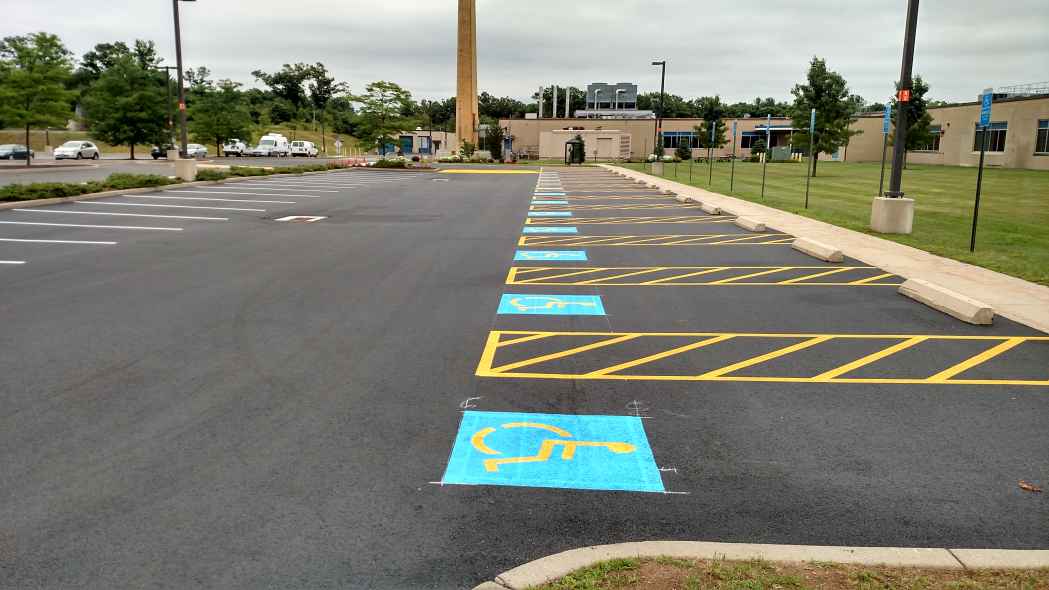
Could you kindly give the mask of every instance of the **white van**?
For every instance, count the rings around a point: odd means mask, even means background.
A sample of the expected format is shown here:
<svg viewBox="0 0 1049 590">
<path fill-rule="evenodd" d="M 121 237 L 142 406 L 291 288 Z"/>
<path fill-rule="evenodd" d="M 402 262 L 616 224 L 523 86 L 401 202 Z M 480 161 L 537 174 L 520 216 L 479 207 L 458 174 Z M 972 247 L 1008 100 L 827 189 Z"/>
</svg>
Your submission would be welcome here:
<svg viewBox="0 0 1049 590">
<path fill-rule="evenodd" d="M 301 156 L 309 158 L 318 156 L 319 151 L 313 142 L 297 140 L 290 143 L 290 151 L 292 156 L 295 157 Z"/>
<path fill-rule="evenodd" d="M 257 146 L 247 153 L 252 156 L 275 157 L 285 157 L 290 155 L 290 149 L 288 139 L 280 134 L 275 134 L 271 133 L 261 137 Z"/>
</svg>

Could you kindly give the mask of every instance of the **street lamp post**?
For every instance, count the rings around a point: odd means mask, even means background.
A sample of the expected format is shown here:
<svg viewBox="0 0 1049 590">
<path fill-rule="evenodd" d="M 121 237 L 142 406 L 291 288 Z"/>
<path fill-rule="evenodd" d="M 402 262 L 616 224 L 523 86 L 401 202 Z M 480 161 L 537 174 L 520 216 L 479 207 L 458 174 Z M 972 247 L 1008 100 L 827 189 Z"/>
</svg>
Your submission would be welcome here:
<svg viewBox="0 0 1049 590">
<path fill-rule="evenodd" d="M 184 70 L 182 57 L 179 6 L 179 1 L 197 1 L 195 0 L 173 0 L 173 8 L 176 50 L 176 58 L 178 74 L 178 89 L 180 120 L 180 157 L 186 158 L 188 151 L 188 142 L 187 119 L 184 83 Z"/>
<path fill-rule="evenodd" d="M 650 65 L 661 67 L 661 82 L 659 110 L 656 117 L 656 124 L 654 134 L 653 153 L 656 153 L 657 149 L 656 147 L 659 143 L 659 137 L 662 130 L 662 120 L 664 113 L 665 80 L 666 64 L 666 60 L 654 61 Z"/>
<path fill-rule="evenodd" d="M 916 26 L 919 0 L 908 0 L 908 6 L 904 44 L 904 49 L 900 79 L 900 85 L 897 95 L 898 107 L 896 115 L 896 133 L 894 141 L 893 160 L 889 188 L 885 196 L 893 198 L 900 198 L 904 196 L 902 189 L 902 175 L 906 151 L 907 115 L 906 103 L 910 101 L 913 83 L 911 77 L 914 53 Z"/>
</svg>

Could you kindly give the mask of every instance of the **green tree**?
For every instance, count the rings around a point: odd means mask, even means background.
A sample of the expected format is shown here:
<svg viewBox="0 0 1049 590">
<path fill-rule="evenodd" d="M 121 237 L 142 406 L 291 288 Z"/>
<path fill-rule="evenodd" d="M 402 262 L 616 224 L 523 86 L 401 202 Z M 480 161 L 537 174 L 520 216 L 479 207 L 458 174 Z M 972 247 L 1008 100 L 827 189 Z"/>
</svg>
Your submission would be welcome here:
<svg viewBox="0 0 1049 590">
<path fill-rule="evenodd" d="M 906 113 L 907 126 L 906 143 L 906 150 L 917 150 L 931 143 L 933 139 L 933 135 L 931 131 L 932 116 L 928 111 L 929 106 L 926 95 L 929 90 L 929 86 L 919 74 L 913 80 L 910 102 L 902 103 Z M 891 103 L 894 114 L 899 112 L 900 104 L 895 96 Z M 890 145 L 896 137 L 893 132 L 890 136 Z M 897 117 L 893 116 L 892 121 L 894 131 Z M 898 92 L 900 86 L 897 81 L 896 86 Z"/>
<path fill-rule="evenodd" d="M 237 138 L 250 142 L 251 138 L 252 119 L 246 99 L 239 89 L 240 84 L 227 80 L 222 80 L 210 87 L 190 107 L 189 114 L 192 118 L 189 124 L 189 129 L 197 140 L 216 145 L 216 153 L 221 155 L 221 147 L 228 139 Z"/>
<path fill-rule="evenodd" d="M 696 107 L 704 122 L 699 126 L 693 127 L 698 136 L 699 146 L 703 148 L 718 148 L 723 146 L 727 143 L 726 132 L 726 126 L 723 120 L 726 114 L 727 106 L 721 103 L 720 96 L 704 97 L 696 101 Z M 714 132 L 713 142 L 711 140 L 711 132 L 712 128 Z"/>
<path fill-rule="evenodd" d="M 325 66 L 319 62 L 309 68 L 309 96 L 311 104 L 319 115 L 321 126 L 322 150 L 326 154 L 326 139 L 324 135 L 325 125 L 329 106 L 334 98 L 348 91 L 348 84 L 340 82 L 336 82 L 334 77 L 329 74 Z"/>
<path fill-rule="evenodd" d="M 678 95 L 665 93 L 663 100 L 663 110 L 662 117 L 667 118 L 685 118 L 698 116 L 698 112 L 695 105 L 694 101 L 689 101 Z M 651 110 L 659 114 L 660 96 L 660 92 L 638 94 L 636 105 L 639 110 Z M 601 101 L 604 102 L 604 96 Z"/>
<path fill-rule="evenodd" d="M 65 85 L 72 75 L 72 54 L 66 49 L 57 36 L 42 32 L 29 35 L 6 37 L 0 43 L 0 118 L 7 124 L 25 130 L 25 145 L 30 148 L 30 128 L 42 126 L 64 126 L 72 113 L 70 106 L 72 94 L 66 90 Z M 31 166 L 31 158 L 26 157 L 26 166 Z"/>
<path fill-rule="evenodd" d="M 806 84 L 797 84 L 792 90 L 794 101 L 792 116 L 794 128 L 805 130 L 794 134 L 794 142 L 808 146 L 810 139 L 808 134 L 811 109 L 816 109 L 815 137 L 813 143 L 815 152 L 812 158 L 812 175 L 815 176 L 819 153 L 832 153 L 848 143 L 850 137 L 859 133 L 849 129 L 849 125 L 855 118 L 855 101 L 844 78 L 836 72 L 828 70 L 825 60 L 814 57 L 810 63 Z"/>
<path fill-rule="evenodd" d="M 503 155 L 502 149 L 505 136 L 505 131 L 496 120 L 489 125 L 484 141 L 486 146 L 492 155 L 492 158 L 498 162 L 502 161 Z"/>
<path fill-rule="evenodd" d="M 312 71 L 312 66 L 302 63 L 284 64 L 280 71 L 270 74 L 258 69 L 251 73 L 254 77 L 269 86 L 274 95 L 287 101 L 296 112 L 308 104 L 308 97 L 304 85 L 311 75 Z"/>
<path fill-rule="evenodd" d="M 376 81 L 367 85 L 364 94 L 353 96 L 353 100 L 360 105 L 358 118 L 357 137 L 369 145 L 376 145 L 384 157 L 386 153 L 386 146 L 389 141 L 395 141 L 398 134 L 409 126 L 409 120 L 401 114 L 408 104 L 412 102 L 410 92 L 395 83 L 386 81 Z"/>
<path fill-rule="evenodd" d="M 146 69 L 160 65 L 162 59 L 158 56 L 154 41 L 136 40 L 131 48 L 125 42 L 105 43 L 96 44 L 94 48 L 83 55 L 79 66 L 74 73 L 71 86 L 77 89 L 81 95 L 108 69 L 124 58 L 130 58 L 136 61 L 141 67 Z"/>
<path fill-rule="evenodd" d="M 86 91 L 83 101 L 86 118 L 93 135 L 113 145 L 129 145 L 131 159 L 135 159 L 135 145 L 164 142 L 167 138 L 166 77 L 157 71 L 144 68 L 139 62 L 130 57 L 121 57 L 106 70 Z"/>
</svg>

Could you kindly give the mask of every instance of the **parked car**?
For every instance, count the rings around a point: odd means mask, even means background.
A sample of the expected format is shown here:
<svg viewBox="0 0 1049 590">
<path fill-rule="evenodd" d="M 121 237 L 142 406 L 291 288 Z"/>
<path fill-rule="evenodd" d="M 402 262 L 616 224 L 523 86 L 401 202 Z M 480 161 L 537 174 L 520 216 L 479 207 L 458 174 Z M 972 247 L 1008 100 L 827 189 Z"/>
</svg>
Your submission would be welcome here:
<svg viewBox="0 0 1049 590">
<path fill-rule="evenodd" d="M 55 149 L 54 154 L 55 160 L 68 159 L 85 159 L 89 158 L 95 160 L 100 159 L 101 155 L 99 148 L 93 142 L 78 140 L 68 141 Z"/>
<path fill-rule="evenodd" d="M 285 136 L 278 134 L 267 134 L 261 138 L 258 145 L 246 153 L 253 156 L 277 157 L 288 156 L 290 152 L 289 142 Z"/>
<path fill-rule="evenodd" d="M 223 145 L 223 152 L 227 157 L 232 156 L 240 157 L 244 155 L 247 150 L 247 147 L 245 143 L 239 139 L 235 138 L 230 140 Z"/>
<path fill-rule="evenodd" d="M 152 148 L 150 153 L 153 159 L 156 160 L 160 158 L 167 158 L 167 151 L 172 150 L 178 149 L 176 147 L 170 144 L 165 144 L 158 146 L 154 145 Z"/>
<path fill-rule="evenodd" d="M 204 145 L 193 143 L 187 144 L 187 158 L 206 158 L 208 154 L 207 149 Z"/>
<path fill-rule="evenodd" d="M 5 160 L 24 160 L 28 157 L 35 158 L 35 153 L 31 150 L 27 150 L 25 145 L 17 144 L 5 144 L 0 146 L 0 159 Z"/>
<path fill-rule="evenodd" d="M 297 140 L 290 143 L 290 150 L 291 156 L 296 157 L 301 156 L 309 158 L 310 157 L 318 157 L 319 151 L 313 142 Z"/>
</svg>

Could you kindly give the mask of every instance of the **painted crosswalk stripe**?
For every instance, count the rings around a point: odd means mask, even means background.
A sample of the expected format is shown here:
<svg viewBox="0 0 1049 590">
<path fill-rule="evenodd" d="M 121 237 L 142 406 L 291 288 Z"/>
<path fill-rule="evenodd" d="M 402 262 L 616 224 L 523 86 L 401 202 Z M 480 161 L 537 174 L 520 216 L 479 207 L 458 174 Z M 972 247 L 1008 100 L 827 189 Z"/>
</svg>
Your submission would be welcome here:
<svg viewBox="0 0 1049 590">
<path fill-rule="evenodd" d="M 27 222 L 9 221 L 0 221 L 0 224 L 38 226 L 63 227 L 89 228 L 98 229 L 115 229 L 138 230 L 175 231 L 183 231 L 183 228 L 163 227 L 124 226 L 106 225 L 65 224 L 61 223 Z"/>
<path fill-rule="evenodd" d="M 155 204 L 118 202 L 86 201 L 77 201 L 76 204 L 95 205 L 122 206 L 149 207 L 170 208 L 196 209 L 209 210 L 234 211 L 247 212 L 265 212 L 266 209 L 219 207 L 179 205 Z"/>
</svg>

